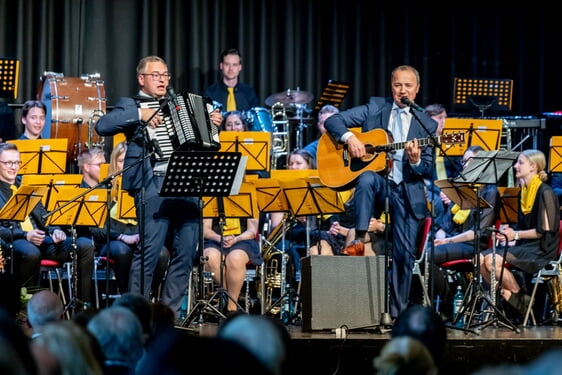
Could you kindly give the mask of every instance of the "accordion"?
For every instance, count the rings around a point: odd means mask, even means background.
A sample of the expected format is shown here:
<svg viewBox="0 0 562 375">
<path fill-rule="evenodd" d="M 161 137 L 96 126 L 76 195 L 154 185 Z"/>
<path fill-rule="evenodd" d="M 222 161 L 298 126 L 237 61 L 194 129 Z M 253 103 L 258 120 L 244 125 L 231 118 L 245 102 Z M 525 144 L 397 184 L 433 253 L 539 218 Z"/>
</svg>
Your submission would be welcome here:
<svg viewBox="0 0 562 375">
<path fill-rule="evenodd" d="M 173 151 L 216 151 L 220 149 L 218 134 L 218 127 L 211 123 L 209 113 L 212 109 L 212 101 L 196 94 L 188 93 L 180 93 L 159 111 L 159 115 L 164 122 L 156 128 L 147 127 L 148 137 L 156 152 L 154 156 L 157 162 L 168 161 Z M 159 109 L 162 103 L 158 101 L 148 101 L 139 103 L 141 108 Z"/>
</svg>

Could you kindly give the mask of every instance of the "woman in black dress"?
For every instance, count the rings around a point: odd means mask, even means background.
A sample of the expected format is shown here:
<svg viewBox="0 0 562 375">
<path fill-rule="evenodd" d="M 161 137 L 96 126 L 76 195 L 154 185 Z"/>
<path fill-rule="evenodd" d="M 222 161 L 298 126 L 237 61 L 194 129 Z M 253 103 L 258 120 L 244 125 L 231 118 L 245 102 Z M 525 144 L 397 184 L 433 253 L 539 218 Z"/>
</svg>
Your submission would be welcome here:
<svg viewBox="0 0 562 375">
<path fill-rule="evenodd" d="M 560 240 L 559 230 L 560 222 L 560 206 L 556 195 L 550 186 L 542 182 L 547 180 L 545 155 L 541 151 L 532 149 L 521 152 L 514 166 L 515 174 L 521 188 L 519 195 L 518 220 L 516 228 L 504 227 L 503 234 L 507 237 L 508 243 L 513 245 L 508 248 L 505 258 L 506 262 L 529 274 L 537 272 L 550 261 L 556 258 Z M 523 316 L 526 312 L 530 298 L 521 287 L 510 270 L 505 267 L 501 283 L 501 296 Z M 492 266 L 492 251 L 489 249 L 482 253 L 480 262 L 482 277 L 490 283 Z M 498 278 L 504 265 L 503 251 L 497 251 L 495 262 L 495 273 Z"/>
</svg>

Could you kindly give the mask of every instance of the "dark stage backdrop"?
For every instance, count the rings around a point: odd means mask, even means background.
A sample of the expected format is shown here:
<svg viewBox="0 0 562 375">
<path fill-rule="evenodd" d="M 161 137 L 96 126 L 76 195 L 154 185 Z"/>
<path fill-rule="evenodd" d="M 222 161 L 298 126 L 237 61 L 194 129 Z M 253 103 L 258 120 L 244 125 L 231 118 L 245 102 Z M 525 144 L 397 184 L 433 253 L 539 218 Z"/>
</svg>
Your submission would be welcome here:
<svg viewBox="0 0 562 375">
<path fill-rule="evenodd" d="M 519 116 L 540 115 L 545 112 L 562 110 L 560 91 L 562 84 L 560 64 L 562 41 L 559 14 L 540 0 L 524 7 L 494 5 L 495 1 L 457 2 L 462 5 L 443 7 L 425 7 L 405 1 L 294 0 L 0 0 L 0 57 L 15 57 L 21 60 L 20 94 L 13 104 L 35 97 L 44 71 L 60 72 L 69 77 L 98 72 L 105 82 L 107 104 L 110 108 L 120 96 L 132 95 L 136 90 L 135 65 L 142 56 L 153 54 L 166 58 L 173 76 L 171 83 L 177 91 L 187 90 L 198 93 L 219 78 L 218 65 L 219 53 L 226 48 L 240 48 L 244 58 L 241 80 L 254 86 L 263 105 L 266 97 L 290 88 L 310 91 L 315 97 L 308 107 L 312 108 L 328 80 L 348 81 L 352 87 L 341 108 L 364 104 L 372 95 L 389 95 L 389 72 L 397 65 L 410 64 L 419 69 L 422 79 L 422 87 L 416 102 L 422 106 L 435 102 L 444 103 L 451 113 L 457 111 L 452 105 L 453 77 L 513 79 L 514 83 L 512 110 L 504 115 Z"/>
</svg>

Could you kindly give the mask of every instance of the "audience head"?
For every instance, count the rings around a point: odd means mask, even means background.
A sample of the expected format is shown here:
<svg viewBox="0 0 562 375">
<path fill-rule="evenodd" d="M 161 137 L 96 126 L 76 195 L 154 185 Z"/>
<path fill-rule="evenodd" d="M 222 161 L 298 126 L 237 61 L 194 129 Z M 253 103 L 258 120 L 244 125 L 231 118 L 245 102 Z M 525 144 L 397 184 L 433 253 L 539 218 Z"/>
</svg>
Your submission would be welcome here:
<svg viewBox="0 0 562 375">
<path fill-rule="evenodd" d="M 436 131 L 436 135 L 441 135 L 444 127 L 445 121 L 447 117 L 447 112 L 445 107 L 442 104 L 437 103 L 431 104 L 425 107 L 424 110 L 429 116 L 437 122 L 438 126 Z"/>
<path fill-rule="evenodd" d="M 320 134 L 322 134 L 326 133 L 326 130 L 324 126 L 326 119 L 333 115 L 337 113 L 339 113 L 339 109 L 337 107 L 328 104 L 323 106 L 318 113 L 318 120 L 317 124 Z"/>
<path fill-rule="evenodd" d="M 374 359 L 373 364 L 379 375 L 424 375 L 437 374 L 437 368 L 430 353 L 424 344 L 415 338 L 405 336 L 393 338 L 386 343 L 378 356 Z"/>
<path fill-rule="evenodd" d="M 240 314 L 224 322 L 219 328 L 217 333 L 217 337 L 233 341 L 243 346 L 275 374 L 280 374 L 287 355 L 287 348 L 286 343 L 279 326 L 272 322 L 271 319 L 260 315 L 254 315 Z"/>
<path fill-rule="evenodd" d="M 131 310 L 136 316 L 139 320 L 145 336 L 145 344 L 150 337 L 151 331 L 152 313 L 152 309 L 150 301 L 147 298 L 140 294 L 128 292 L 121 295 L 121 297 L 117 298 L 111 306 L 119 306 L 127 308 Z"/>
<path fill-rule="evenodd" d="M 446 327 L 438 313 L 434 312 L 431 308 L 418 305 L 412 305 L 402 312 L 398 317 L 393 327 L 392 334 L 392 338 L 406 336 L 411 337 L 419 340 L 426 346 L 432 355 L 434 360 L 437 365 L 441 363 L 447 338 Z"/>
<path fill-rule="evenodd" d="M 140 322 L 136 316 L 130 309 L 120 306 L 112 306 L 101 310 L 91 319 L 87 326 L 88 329 L 98 342 L 105 357 L 105 361 L 124 363 L 133 370 L 144 353 L 144 340 L 142 328 Z"/>
<path fill-rule="evenodd" d="M 49 323 L 59 321 L 63 319 L 64 308 L 61 300 L 57 294 L 49 290 L 41 290 L 43 291 L 36 292 L 27 303 L 28 322 L 32 329 L 34 334 L 41 333 L 46 325 Z"/>
<path fill-rule="evenodd" d="M 224 115 L 223 126 L 224 131 L 248 131 L 248 126 L 245 120 L 243 113 L 238 110 L 228 112 Z"/>
<path fill-rule="evenodd" d="M 37 373 L 37 366 L 31 351 L 29 343 L 29 339 L 18 324 L 12 312 L 7 312 L 4 306 L 0 306 L 0 374 L 33 374 Z"/>
<path fill-rule="evenodd" d="M 104 359 L 99 357 L 99 347 L 96 340 L 93 337 L 84 327 L 71 320 L 64 320 L 49 324 L 44 328 L 43 333 L 35 338 L 32 342 L 32 346 L 43 346 L 51 352 L 57 359 L 60 364 L 63 374 L 68 375 L 99 374 L 103 374 L 102 367 L 102 360 Z"/>
<path fill-rule="evenodd" d="M 316 167 L 313 156 L 307 151 L 303 149 L 297 149 L 290 153 L 289 161 L 287 169 L 292 170 L 298 170 L 315 169 Z"/>
<path fill-rule="evenodd" d="M 94 147 L 82 150 L 79 155 L 77 161 L 78 166 L 83 176 L 84 181 L 91 187 L 92 187 L 98 184 L 100 180 L 100 168 L 101 164 L 105 164 L 106 162 L 105 154 L 102 148 L 98 147 Z"/>
<path fill-rule="evenodd" d="M 24 127 L 24 133 L 27 138 L 32 139 L 36 139 L 40 138 L 43 129 L 45 124 L 46 114 L 46 107 L 44 103 L 40 101 L 36 100 L 29 100 L 24 103 L 22 109 L 22 116 L 21 120 Z"/>
</svg>

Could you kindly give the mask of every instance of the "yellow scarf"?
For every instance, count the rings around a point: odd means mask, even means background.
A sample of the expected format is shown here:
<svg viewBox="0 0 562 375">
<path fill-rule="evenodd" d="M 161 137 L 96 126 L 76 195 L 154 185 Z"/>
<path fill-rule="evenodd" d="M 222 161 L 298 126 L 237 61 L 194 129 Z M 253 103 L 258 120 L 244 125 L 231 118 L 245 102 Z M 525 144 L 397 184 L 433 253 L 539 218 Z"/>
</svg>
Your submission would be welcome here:
<svg viewBox="0 0 562 375">
<path fill-rule="evenodd" d="M 536 196 L 537 192 L 539 188 L 542 183 L 538 175 L 535 175 L 530 181 L 528 185 L 522 187 L 521 192 L 521 199 L 520 203 L 522 212 L 525 216 L 531 212 Z"/>
<path fill-rule="evenodd" d="M 470 209 L 464 209 L 466 210 L 461 209 L 459 205 L 455 204 L 451 209 L 451 211 L 454 215 L 452 220 L 457 224 L 463 224 L 469 216 L 471 211 Z"/>
</svg>

